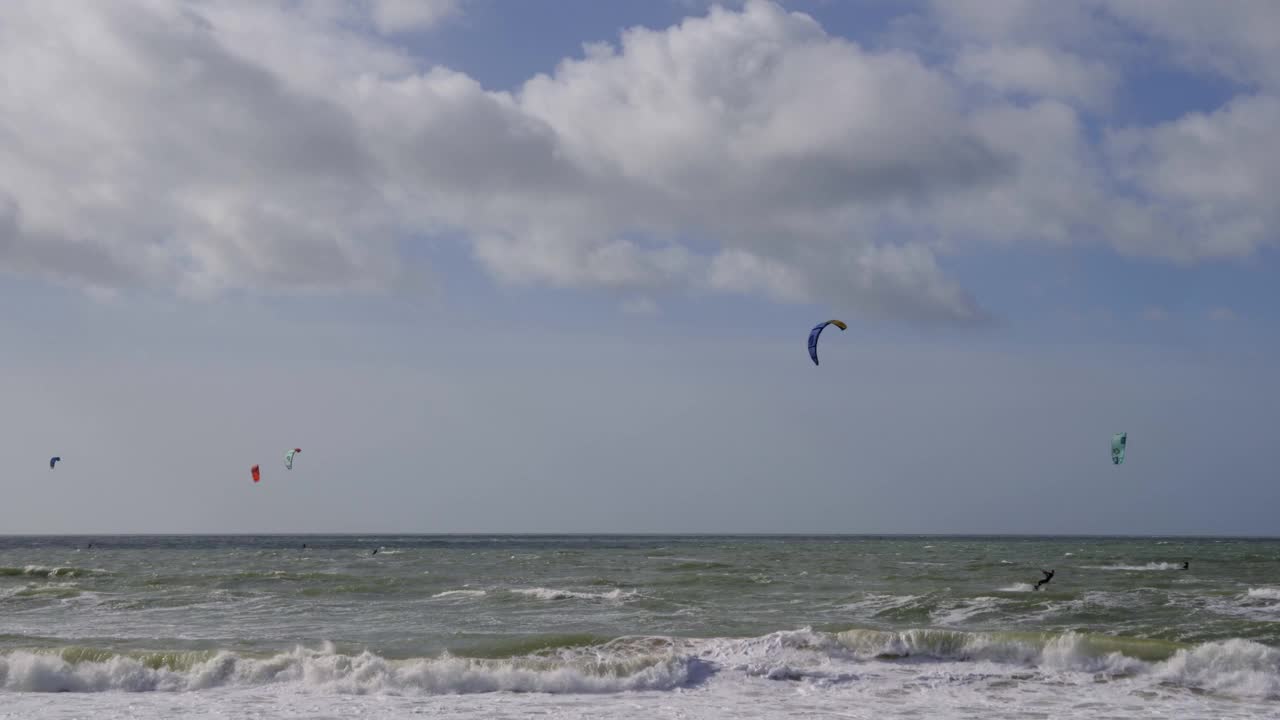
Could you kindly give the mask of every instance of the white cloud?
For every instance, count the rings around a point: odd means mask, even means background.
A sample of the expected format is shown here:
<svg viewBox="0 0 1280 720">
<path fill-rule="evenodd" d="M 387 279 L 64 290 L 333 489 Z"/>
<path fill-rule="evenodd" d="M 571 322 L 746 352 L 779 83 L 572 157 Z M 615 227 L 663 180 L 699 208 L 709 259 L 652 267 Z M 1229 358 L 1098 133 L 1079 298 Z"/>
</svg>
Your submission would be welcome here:
<svg viewBox="0 0 1280 720">
<path fill-rule="evenodd" d="M 1019 158 L 1016 184 L 988 189 L 986 197 L 1003 202 L 980 204 L 961 216 L 999 218 L 994 235 L 1105 242 L 1127 254 L 1188 262 L 1221 257 L 1245 257 L 1279 240 L 1280 213 L 1269 197 L 1280 176 L 1280 153 L 1269 138 L 1280 119 L 1280 37 L 1269 29 L 1280 24 L 1280 6 L 1272 2 L 1205 3 L 1179 0 L 1156 4 L 1111 0 L 1059 3 L 1048 0 L 937 0 L 932 8 L 940 33 L 963 44 L 955 62 L 959 76 L 1003 92 L 1051 98 L 1071 108 L 1099 110 L 1132 64 L 1173 66 L 1223 75 L 1258 88 L 1211 112 L 1196 112 L 1149 127 L 1109 129 L 1103 117 L 1105 142 L 1099 147 L 1065 124 L 1068 108 L 1042 104 L 1041 118 L 1033 120 L 1022 107 L 977 110 L 995 132 L 985 138 Z M 1063 116 L 1053 122 L 1044 112 Z"/>
<path fill-rule="evenodd" d="M 1056 0 L 930 0 L 930 17 L 945 35 L 967 42 L 998 45 L 1002 43 L 1019 42 L 1040 47 L 1060 48 L 1087 45 L 1095 49 L 1109 39 L 1110 32 L 1114 30 L 1098 12 L 1099 0 L 1081 0 L 1077 2 L 1060 2 Z"/>
<path fill-rule="evenodd" d="M 480 106 L 503 117 L 466 119 L 467 128 L 487 126 L 512 146 L 490 159 L 491 137 L 466 156 L 463 176 L 475 173 L 480 188 L 500 181 L 502 193 L 478 202 L 454 172 L 448 187 L 426 167 L 424 183 L 440 183 L 438 209 L 456 225 L 482 231 L 476 254 L 499 277 L 564 285 L 635 285 L 681 282 L 723 290 L 761 292 L 778 299 L 835 298 L 870 312 L 969 319 L 979 315 L 971 300 L 944 278 L 925 245 L 912 248 L 912 264 L 878 262 L 898 251 L 873 239 L 877 212 L 888 204 L 918 201 L 950 188 L 980 186 L 999 176 L 1006 168 L 967 126 L 947 79 L 901 52 L 875 55 L 827 35 L 810 19 L 757 1 L 738 14 L 718 9 L 665 31 L 630 30 L 619 47 L 594 45 L 583 59 L 563 62 L 554 75 L 534 77 L 515 95 L 485 93 L 457 78 Z M 662 244 L 647 248 L 619 237 L 638 234 L 661 239 L 692 232 L 722 247 L 708 259 Z M 905 306 L 888 302 L 907 286 L 924 291 Z M 438 74 L 412 81 L 423 92 L 436 92 Z M 367 104 L 391 88 L 370 88 Z M 445 200 L 460 189 L 471 194 Z"/>
<path fill-rule="evenodd" d="M 460 0 L 372 0 L 371 12 L 373 21 L 379 31 L 387 34 L 428 29 L 438 24 L 443 20 L 460 12 Z"/>
<path fill-rule="evenodd" d="M 1105 109 L 1118 83 L 1118 79 L 1105 63 L 1099 60 L 1089 61 L 1072 54 L 1048 48 L 1029 46 L 997 46 L 971 47 L 961 53 L 956 64 L 957 73 L 970 82 L 987 86 L 1001 93 L 1021 94 L 1060 99 L 1093 109 Z"/>
<path fill-rule="evenodd" d="M 6 3 L 0 27 L 0 116 L 0 202 L 10 230 L 1 254 L 6 267 L 42 272 L 77 284 L 168 286 L 191 292 L 269 285 L 358 289 L 384 285 L 394 279 L 394 264 L 379 246 L 378 235 L 387 223 L 372 179 L 377 173 L 348 113 L 330 99 L 302 93 L 267 68 L 231 51 L 207 20 L 174 6 L 150 3 L 131 8 L 122 3 L 74 8 L 33 3 Z"/>
<path fill-rule="evenodd" d="M 621 308 L 623 312 L 629 315 L 648 317 L 657 315 L 660 311 L 660 307 L 652 298 L 645 296 L 631 298 L 623 302 Z"/>
<path fill-rule="evenodd" d="M 1144 254 L 1162 254 L 1181 259 L 1222 256 L 1246 256 L 1263 246 L 1279 241 L 1276 228 L 1280 226 L 1280 206 L 1276 205 L 1274 189 L 1280 184 L 1280 148 L 1274 141 L 1275 128 L 1280 126 L 1280 99 L 1267 96 L 1242 97 L 1212 114 L 1193 114 L 1153 128 L 1131 129 L 1114 133 L 1108 145 L 1119 174 L 1140 194 L 1141 203 L 1130 212 L 1140 217 L 1143 231 L 1124 236 L 1132 251 Z"/>
<path fill-rule="evenodd" d="M 930 16 L 940 34 L 958 41 L 983 45 L 1018 44 L 1050 50 L 1074 50 L 1077 54 L 1112 63 L 1121 61 L 1145 65 L 1177 63 L 1193 71 L 1218 73 L 1242 82 L 1274 90 L 1280 89 L 1280 38 L 1273 29 L 1280 25 L 1280 4 L 1267 0 L 1236 0 L 1218 3 L 1199 0 L 1164 0 L 1155 3 L 1130 0 L 1080 0 L 1071 3 L 1054 0 L 931 0 Z"/>
<path fill-rule="evenodd" d="M 1276 153 L 1259 145 L 1277 110 L 1264 96 L 1202 118 L 1117 133 L 1104 154 L 1085 136 L 1079 109 L 1104 110 L 1117 75 L 1045 39 L 1055 26 L 1067 37 L 1086 37 L 1090 13 L 1058 3 L 943 3 L 937 10 L 970 50 L 935 67 L 904 50 L 869 51 L 829 34 L 812 18 L 757 0 L 736 11 L 717 8 L 667 29 L 629 29 L 617 45 L 599 44 L 512 92 L 489 92 L 465 73 L 422 66 L 392 39 L 358 27 L 392 33 L 432 26 L 458 7 L 457 3 L 313 3 L 296 7 L 229 0 L 139 1 L 76 6 L 16 1 L 0 5 L 0 267 L 101 291 L 140 286 L 205 295 L 231 289 L 379 291 L 420 282 L 397 250 L 407 239 L 434 234 L 464 237 L 477 261 L 502 283 L 615 288 L 644 298 L 668 288 L 759 294 L 783 301 L 819 301 L 867 314 L 923 321 L 969 322 L 983 317 L 976 301 L 947 275 L 937 253 L 962 251 L 976 242 L 1108 242 L 1136 254 L 1189 258 L 1247 252 L 1269 241 L 1264 227 L 1275 219 L 1258 188 L 1275 186 Z M 965 93 L 976 82 L 997 92 L 977 97 Z"/>
<path fill-rule="evenodd" d="M 672 284 L 762 292 L 789 299 L 819 295 L 894 316 L 901 295 L 909 314 L 968 319 L 977 310 L 938 270 L 927 246 L 885 246 L 873 236 L 878 208 L 994 180 L 1003 165 L 966 124 L 948 80 L 904 53 L 872 54 L 826 34 L 811 18 L 756 1 L 739 13 L 717 9 L 664 31 L 628 30 L 618 48 L 599 45 L 586 57 L 532 79 L 516 94 L 486 91 L 465 74 L 439 68 L 421 72 L 389 47 L 342 29 L 345 15 L 313 12 L 291 26 L 278 7 L 194 0 L 179 6 L 145 2 L 63 12 L 35 2 L 5 5 L 6 133 L 0 137 L 0 196 L 6 200 L 7 263 L 86 284 L 172 286 L 198 293 L 237 287 L 375 289 L 401 276 L 393 245 L 402 234 L 457 229 L 474 243 L 474 256 L 502 280 L 569 286 L 657 287 Z M 672 239 L 692 235 L 718 249 L 698 254 Z M 77 38 L 70 53 L 56 41 Z"/>
<path fill-rule="evenodd" d="M 1158 306 L 1149 306 L 1144 308 L 1141 314 L 1141 319 L 1152 322 L 1162 322 L 1170 318 L 1169 312 L 1165 308 Z"/>
<path fill-rule="evenodd" d="M 1225 307 L 1216 307 L 1209 310 L 1208 315 L 1214 321 L 1225 322 L 1234 320 L 1238 317 L 1235 312 L 1229 308 Z"/>
<path fill-rule="evenodd" d="M 1126 0 L 1108 0 L 1103 5 L 1108 12 L 1155 38 L 1168 44 L 1176 60 L 1195 70 L 1209 70 L 1242 82 L 1265 88 L 1271 92 L 1280 91 L 1280 35 L 1275 30 L 1280 24 L 1280 4 L 1269 0 L 1238 0 L 1216 3 L 1193 0 L 1168 0 L 1157 3 L 1133 2 Z"/>
</svg>

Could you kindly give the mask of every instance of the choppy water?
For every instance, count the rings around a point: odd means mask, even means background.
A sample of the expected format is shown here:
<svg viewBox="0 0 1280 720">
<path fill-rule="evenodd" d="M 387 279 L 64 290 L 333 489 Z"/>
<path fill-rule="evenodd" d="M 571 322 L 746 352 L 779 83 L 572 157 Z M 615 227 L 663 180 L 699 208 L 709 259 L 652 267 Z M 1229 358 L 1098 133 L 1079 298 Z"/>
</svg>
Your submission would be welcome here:
<svg viewBox="0 0 1280 720">
<path fill-rule="evenodd" d="M 1152 717 L 1275 718 L 1280 711 L 1280 541 L 1231 539 L 752 537 L 307 537 L 0 538 L 0 717 L 228 717 L 404 717 L 424 713 L 463 717 L 782 717 Z M 1040 567 L 1058 571 L 1046 589 L 1031 591 Z"/>
</svg>

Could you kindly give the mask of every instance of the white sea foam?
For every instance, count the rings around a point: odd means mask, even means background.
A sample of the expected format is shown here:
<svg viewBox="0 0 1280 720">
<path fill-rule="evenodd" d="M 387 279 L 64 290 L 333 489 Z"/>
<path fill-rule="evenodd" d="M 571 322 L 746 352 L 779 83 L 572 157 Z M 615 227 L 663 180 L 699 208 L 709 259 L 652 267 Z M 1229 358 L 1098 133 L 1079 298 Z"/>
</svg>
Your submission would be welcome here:
<svg viewBox="0 0 1280 720">
<path fill-rule="evenodd" d="M 1258 588 L 1249 588 L 1246 594 L 1248 598 L 1280 601 L 1280 588 L 1274 587 L 1260 587 Z"/>
<path fill-rule="evenodd" d="M 1255 642 L 1239 639 L 1202 644 L 1188 650 L 1179 650 L 1173 657 L 1154 668 L 1153 675 L 1163 681 L 1238 697 L 1280 699 L 1280 651 Z"/>
<path fill-rule="evenodd" d="M 514 588 L 510 592 L 546 601 L 571 599 L 601 601 L 623 601 L 637 597 L 636 591 L 627 591 L 616 589 L 604 592 L 590 592 L 540 587 L 532 588 Z"/>
<path fill-rule="evenodd" d="M 505 691 L 579 694 L 674 689 L 716 680 L 722 673 L 737 671 L 753 677 L 784 679 L 866 673 L 865 663 L 929 660 L 944 663 L 986 663 L 1059 672 L 1081 672 L 1111 677 L 1149 677 L 1161 682 L 1246 698 L 1280 699 L 1280 650 L 1239 638 L 1168 651 L 1160 642 L 1071 633 L 989 633 L 928 629 L 897 631 L 859 629 L 830 633 L 805 628 L 740 639 L 624 638 L 602 645 L 506 659 L 472 659 L 448 656 L 392 660 L 370 653 L 342 654 L 329 645 L 317 649 L 299 648 L 267 658 L 251 658 L 224 651 L 209 655 L 167 656 L 161 660 L 101 653 L 101 658 L 72 663 L 56 652 L 11 651 L 0 655 L 0 689 L 31 692 L 192 691 L 223 687 L 292 684 L 342 693 L 479 693 Z M 1164 653 L 1165 659 L 1145 660 L 1135 656 Z"/>
<path fill-rule="evenodd" d="M 137 718 L 255 716 L 294 718 L 318 716 L 408 718 L 422 715 L 474 718 L 548 717 L 553 719 L 657 717 L 770 718 L 795 714 L 797 698 L 803 698 L 805 712 L 817 716 L 880 718 L 930 717 L 945 720 L 976 716 L 1006 720 L 1034 715 L 1077 720 L 1105 715 L 1116 718 L 1163 717 L 1273 718 L 1280 695 L 1280 658 L 1277 650 L 1241 639 L 1170 650 L 1144 661 L 1142 642 L 1082 634 L 972 633 L 932 629 L 904 631 L 853 630 L 833 634 L 804 628 L 739 639 L 624 638 L 596 646 L 505 659 L 481 660 L 446 656 L 392 660 L 369 653 L 343 654 L 328 646 L 251 659 L 229 652 L 165 660 L 115 656 L 70 663 L 59 654 L 17 651 L 0 654 L 0 702 L 16 717 L 128 716 Z"/>
<path fill-rule="evenodd" d="M 854 602 L 843 605 L 841 609 L 863 616 L 868 616 L 904 607 L 919 601 L 924 596 L 914 595 L 898 595 L 875 593 L 871 593 Z"/>
<path fill-rule="evenodd" d="M 481 597 L 486 595 L 488 591 L 481 589 L 458 589 L 454 590 L 450 590 L 437 593 L 430 596 L 433 598 L 465 597 Z"/>
<path fill-rule="evenodd" d="M 1142 565 L 1117 565 L 1095 566 L 1083 566 L 1084 569 L 1089 569 L 1111 571 L 1156 571 L 1179 570 L 1183 567 L 1181 563 L 1157 562 L 1152 562 Z"/>
<path fill-rule="evenodd" d="M 949 607 L 935 609 L 931 614 L 931 618 L 936 624 L 944 626 L 959 625 L 977 616 L 997 611 L 1002 602 L 999 598 L 983 596 L 959 602 Z"/>
<path fill-rule="evenodd" d="M 44 692 L 160 691 L 181 692 L 227 687 L 291 684 L 338 693 L 432 694 L 451 693 L 483 693 L 503 691 L 561 693 L 606 693 L 633 690 L 667 690 L 686 684 L 698 677 L 700 661 L 693 658 L 670 656 L 646 662 L 575 664 L 528 658 L 504 660 L 481 660 L 447 657 L 392 661 L 368 652 L 345 656 L 328 647 L 318 650 L 301 648 L 264 659 L 247 658 L 226 651 L 177 669 L 167 666 L 155 668 L 133 657 L 114 656 L 106 660 L 72 663 L 55 654 L 16 651 L 0 656 L 0 688 L 11 691 Z"/>
<path fill-rule="evenodd" d="M 1035 590 L 1035 587 L 1029 583 L 1013 583 L 1013 584 L 999 588 L 999 592 L 1031 592 Z"/>
<path fill-rule="evenodd" d="M 1231 597 L 1211 598 L 1207 604 L 1207 608 L 1221 615 L 1240 617 L 1263 622 L 1274 622 L 1280 618 L 1280 588 L 1263 586 L 1265 587 L 1249 588 L 1245 593 Z"/>
</svg>

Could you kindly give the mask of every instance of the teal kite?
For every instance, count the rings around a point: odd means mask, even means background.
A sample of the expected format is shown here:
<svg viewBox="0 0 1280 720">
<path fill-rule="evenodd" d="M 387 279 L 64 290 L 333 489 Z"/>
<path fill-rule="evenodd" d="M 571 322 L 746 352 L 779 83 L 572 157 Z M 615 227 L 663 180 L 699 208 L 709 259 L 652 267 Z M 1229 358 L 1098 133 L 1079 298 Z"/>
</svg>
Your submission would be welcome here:
<svg viewBox="0 0 1280 720">
<path fill-rule="evenodd" d="M 1113 435 L 1111 446 L 1111 457 L 1114 465 L 1122 464 L 1124 460 L 1127 441 L 1127 432 L 1121 432 Z"/>
<path fill-rule="evenodd" d="M 284 457 L 285 469 L 292 470 L 294 458 L 296 454 L 301 452 L 301 448 L 294 448 L 294 449 L 286 453 Z"/>
</svg>

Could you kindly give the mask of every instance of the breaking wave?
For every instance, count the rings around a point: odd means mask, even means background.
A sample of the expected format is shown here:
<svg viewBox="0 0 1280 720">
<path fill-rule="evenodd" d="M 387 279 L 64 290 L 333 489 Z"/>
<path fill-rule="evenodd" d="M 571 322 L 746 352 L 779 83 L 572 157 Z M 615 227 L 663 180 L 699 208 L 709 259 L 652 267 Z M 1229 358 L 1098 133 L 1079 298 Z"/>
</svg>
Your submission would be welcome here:
<svg viewBox="0 0 1280 720">
<path fill-rule="evenodd" d="M 15 567 L 0 567 L 0 577 L 29 577 L 52 578 L 70 578 L 92 574 L 98 574 L 103 571 L 91 570 L 73 567 L 50 567 L 35 565 L 27 565 L 21 568 Z"/>
<path fill-rule="evenodd" d="M 507 692 L 578 694 L 673 690 L 699 685 L 720 674 L 828 685 L 874 677 L 904 663 L 985 663 L 984 672 L 1055 674 L 1088 673 L 1093 683 L 1125 678 L 1244 698 L 1280 700 L 1280 650 L 1240 638 L 1189 646 L 1171 642 L 1079 633 L 994 632 L 984 633 L 934 629 L 895 631 L 865 629 L 825 632 L 805 628 L 746 638 L 625 637 L 603 642 L 541 649 L 512 657 L 488 658 L 451 656 L 389 659 L 370 652 L 343 654 L 329 644 L 317 649 L 300 648 L 270 656 L 252 657 L 228 651 L 177 653 L 118 653 L 90 648 L 13 650 L 0 655 L 0 690 L 23 692 L 184 692 L 226 687 L 288 685 L 346 694 L 426 695 Z"/>
<path fill-rule="evenodd" d="M 610 693 L 634 690 L 668 690 L 695 682 L 703 677 L 702 662 L 693 657 L 679 657 L 568 661 L 531 657 L 497 660 L 450 657 L 392 660 L 367 652 L 356 655 L 340 654 L 330 646 L 317 650 L 301 648 L 266 658 L 250 658 L 231 652 L 172 654 L 121 655 L 83 650 L 54 652 L 15 651 L 0 656 L 0 690 L 36 692 L 185 692 L 232 686 L 301 685 L 344 694 L 458 694 L 506 691 L 557 693 Z"/>
</svg>

